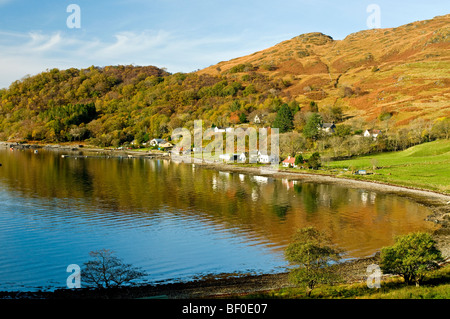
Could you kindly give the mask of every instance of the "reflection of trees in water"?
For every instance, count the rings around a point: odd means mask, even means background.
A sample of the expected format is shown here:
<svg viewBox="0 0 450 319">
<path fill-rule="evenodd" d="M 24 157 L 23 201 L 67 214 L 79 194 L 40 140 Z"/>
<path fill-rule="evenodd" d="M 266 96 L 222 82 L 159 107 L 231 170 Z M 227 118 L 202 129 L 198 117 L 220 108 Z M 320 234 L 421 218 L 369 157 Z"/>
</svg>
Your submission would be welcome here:
<svg viewBox="0 0 450 319">
<path fill-rule="evenodd" d="M 297 193 L 301 194 L 301 198 L 303 206 L 307 214 L 313 214 L 317 212 L 319 208 L 318 197 L 319 197 L 317 185 L 309 184 L 295 184 L 294 189 Z"/>
<path fill-rule="evenodd" d="M 333 232 L 338 240 L 352 242 L 371 240 L 378 243 L 380 238 L 391 238 L 393 234 L 409 230 L 405 225 L 405 220 L 416 229 L 423 223 L 424 209 L 417 204 L 395 196 L 364 190 L 347 188 L 331 184 L 318 184 L 276 180 L 271 178 L 222 172 L 185 164 L 175 164 L 167 160 L 121 159 L 87 159 L 61 158 L 60 154 L 41 152 L 37 155 L 24 152 L 13 154 L 0 153 L 0 158 L 4 165 L 2 169 L 2 183 L 12 190 L 18 190 L 26 196 L 37 195 L 45 199 L 51 198 L 70 199 L 71 209 L 80 214 L 106 214 L 110 213 L 128 215 L 136 219 L 142 218 L 151 219 L 155 212 L 160 217 L 167 211 L 181 217 L 206 218 L 211 222 L 257 232 L 274 242 L 285 242 L 296 228 L 311 224 L 320 226 Z"/>
<path fill-rule="evenodd" d="M 313 183 L 296 183 L 294 186 L 294 191 L 301 196 L 303 206 L 306 212 L 310 214 L 316 213 L 321 208 L 328 208 L 331 212 L 336 213 L 343 207 L 347 206 L 351 202 L 361 204 L 373 204 L 375 201 L 376 193 L 363 191 L 359 194 L 358 190 L 336 186 L 337 185 Z M 365 198 L 370 200 L 363 201 Z"/>
<path fill-rule="evenodd" d="M 37 155 L 31 150 L 17 150 L 7 153 L 1 151 L 1 161 L 4 166 L 2 173 L 7 177 L 4 181 L 12 190 L 23 192 L 23 196 L 36 195 L 47 198 L 77 198 L 90 196 L 94 187 L 93 174 L 89 171 L 89 166 L 84 158 L 74 159 L 69 161 L 61 158 L 61 154 L 56 152 L 48 152 L 41 150 Z"/>
<path fill-rule="evenodd" d="M 288 192 L 285 190 L 283 185 L 279 181 L 275 181 L 273 185 L 273 190 L 270 205 L 274 214 L 281 220 L 285 220 L 287 214 L 291 208 L 291 199 Z"/>
<path fill-rule="evenodd" d="M 282 205 L 277 204 L 273 204 L 272 207 L 273 211 L 277 217 L 278 216 L 280 219 L 284 220 L 286 219 L 286 215 L 290 209 L 292 207 L 288 204 Z"/>
<path fill-rule="evenodd" d="M 72 177 L 75 187 L 81 191 L 85 197 L 90 197 L 94 189 L 93 175 L 89 171 L 88 166 L 85 160 L 80 160 L 78 164 L 70 170 L 68 172 L 72 174 Z"/>
</svg>

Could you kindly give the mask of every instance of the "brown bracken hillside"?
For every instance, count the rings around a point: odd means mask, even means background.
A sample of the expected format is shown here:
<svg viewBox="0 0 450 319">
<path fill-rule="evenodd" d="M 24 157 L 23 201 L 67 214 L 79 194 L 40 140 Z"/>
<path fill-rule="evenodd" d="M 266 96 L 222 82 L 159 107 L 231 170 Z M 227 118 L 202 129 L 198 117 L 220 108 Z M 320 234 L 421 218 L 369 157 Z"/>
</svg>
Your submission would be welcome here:
<svg viewBox="0 0 450 319">
<path fill-rule="evenodd" d="M 396 125 L 404 125 L 417 118 L 432 119 L 450 115 L 450 14 L 428 20 L 415 22 L 395 28 L 366 30 L 351 34 L 342 40 L 334 40 L 329 36 L 319 33 L 309 33 L 298 36 L 261 51 L 215 65 L 199 71 L 198 74 L 208 74 L 239 78 L 244 74 L 263 73 L 275 79 L 281 79 L 286 86 L 277 93 L 282 97 L 294 98 L 300 103 L 312 100 L 318 101 L 321 106 L 339 105 L 351 116 L 362 116 L 367 121 L 375 120 L 382 114 L 396 115 Z"/>
</svg>

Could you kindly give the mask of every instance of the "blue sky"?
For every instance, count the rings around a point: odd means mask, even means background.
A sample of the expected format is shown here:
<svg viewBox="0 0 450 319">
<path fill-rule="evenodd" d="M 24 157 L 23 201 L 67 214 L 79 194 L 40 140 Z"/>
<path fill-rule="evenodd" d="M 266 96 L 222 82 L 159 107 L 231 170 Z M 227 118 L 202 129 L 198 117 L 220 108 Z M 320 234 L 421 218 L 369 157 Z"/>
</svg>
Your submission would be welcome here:
<svg viewBox="0 0 450 319">
<path fill-rule="evenodd" d="M 368 29 L 367 20 L 370 14 L 366 10 L 371 3 L 380 7 L 381 28 L 395 27 L 414 21 L 423 20 L 450 13 L 450 0 L 409 1 L 365 0 L 339 1 L 321 0 L 281 0 L 277 1 L 255 0 L 100 0 L 0 0 L 0 88 L 8 87 L 10 83 L 27 75 L 33 75 L 54 67 L 62 69 L 71 67 L 84 68 L 93 65 L 99 66 L 125 64 L 150 65 L 167 68 L 168 72 L 191 72 L 227 60 L 261 50 L 298 35 L 309 32 L 322 32 L 338 40 L 353 32 Z M 81 28 L 68 28 L 66 21 L 73 12 L 67 12 L 67 8 L 71 3 L 80 7 Z"/>
</svg>

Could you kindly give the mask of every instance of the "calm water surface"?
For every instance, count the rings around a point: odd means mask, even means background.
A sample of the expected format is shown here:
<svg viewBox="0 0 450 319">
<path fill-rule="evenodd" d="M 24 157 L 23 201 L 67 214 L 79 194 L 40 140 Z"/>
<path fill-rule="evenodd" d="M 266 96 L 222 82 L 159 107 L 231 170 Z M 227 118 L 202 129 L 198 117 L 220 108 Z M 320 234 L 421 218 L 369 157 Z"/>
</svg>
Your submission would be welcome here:
<svg viewBox="0 0 450 319">
<path fill-rule="evenodd" d="M 330 234 L 334 242 L 346 252 L 346 258 L 370 256 L 384 246 L 392 244 L 393 236 L 413 231 L 430 229 L 434 226 L 423 220 L 430 213 L 429 209 L 405 198 L 361 189 L 351 189 L 334 185 L 306 183 L 293 180 L 278 180 L 267 177 L 221 172 L 187 164 L 179 164 L 166 160 L 90 157 L 61 157 L 62 153 L 40 150 L 37 155 L 30 150 L 0 151 L 0 290 L 29 290 L 65 287 L 68 264 L 82 264 L 90 259 L 89 252 L 105 248 L 112 250 L 126 262 L 142 268 L 149 274 L 144 280 L 150 283 L 175 280 L 190 280 L 199 276 L 224 273 L 270 273 L 284 271 L 288 265 L 283 256 L 283 251 L 296 229 L 307 226 L 313 226 Z"/>
</svg>

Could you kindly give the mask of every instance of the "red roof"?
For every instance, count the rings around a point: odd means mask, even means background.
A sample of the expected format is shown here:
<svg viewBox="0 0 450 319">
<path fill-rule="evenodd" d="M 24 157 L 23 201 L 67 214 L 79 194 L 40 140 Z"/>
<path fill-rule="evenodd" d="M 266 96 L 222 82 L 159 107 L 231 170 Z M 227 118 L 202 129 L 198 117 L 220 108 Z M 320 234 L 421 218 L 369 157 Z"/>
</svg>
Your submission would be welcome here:
<svg viewBox="0 0 450 319">
<path fill-rule="evenodd" d="M 283 162 L 284 163 L 295 164 L 295 157 L 290 157 L 286 158 Z"/>
</svg>

